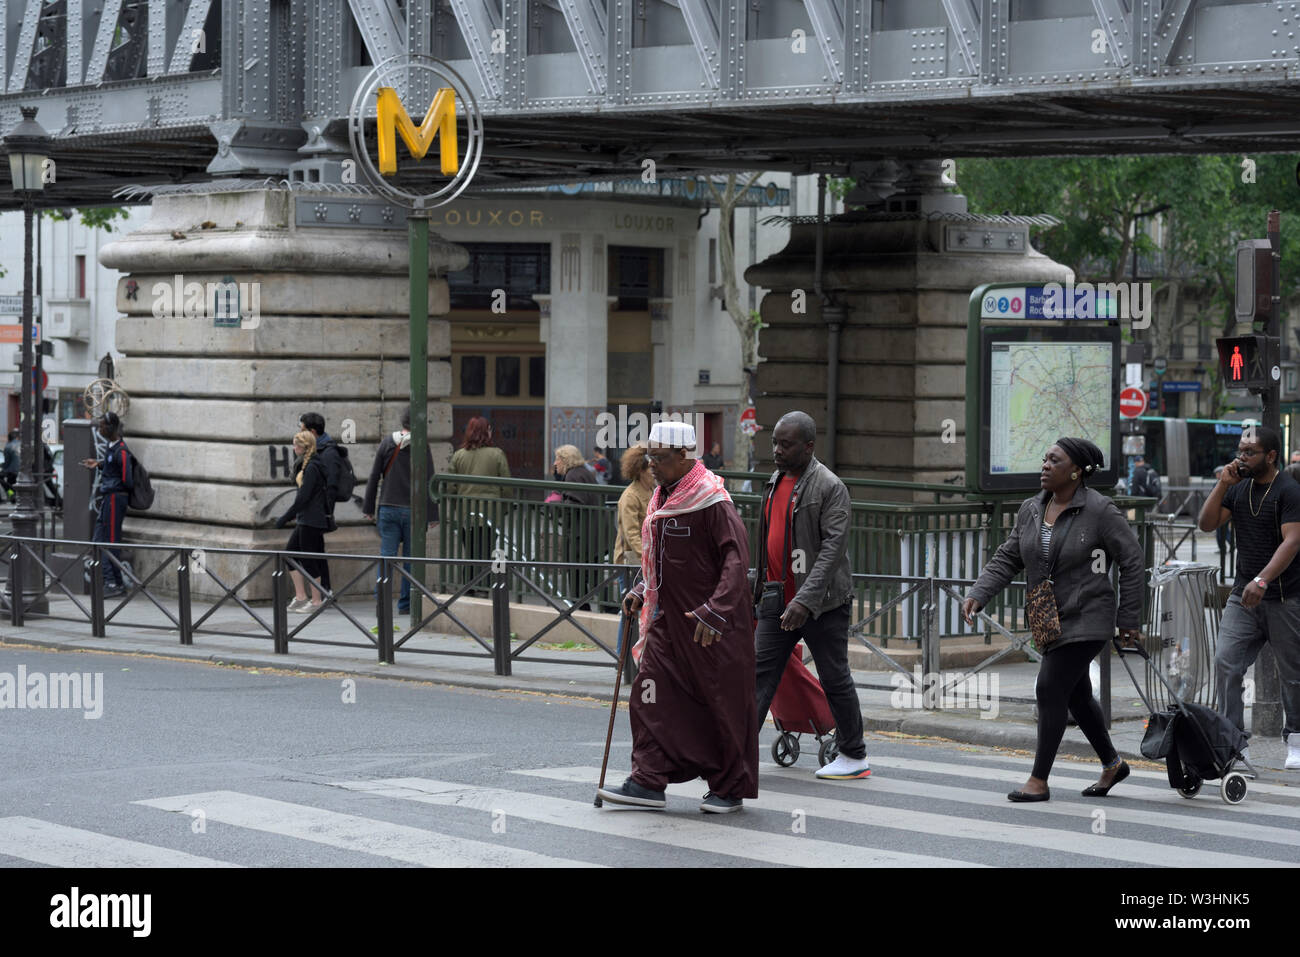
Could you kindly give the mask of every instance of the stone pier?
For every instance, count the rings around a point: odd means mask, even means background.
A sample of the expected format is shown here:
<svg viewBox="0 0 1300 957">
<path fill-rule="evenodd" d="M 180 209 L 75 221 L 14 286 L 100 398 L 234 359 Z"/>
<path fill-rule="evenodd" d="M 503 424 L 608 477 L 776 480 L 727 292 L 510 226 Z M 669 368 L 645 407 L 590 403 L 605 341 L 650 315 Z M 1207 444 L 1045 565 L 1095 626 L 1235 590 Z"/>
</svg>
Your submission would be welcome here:
<svg viewBox="0 0 1300 957">
<path fill-rule="evenodd" d="M 971 291 L 982 283 L 1009 280 L 1038 283 L 1071 281 L 1072 271 L 1029 247 L 1029 218 L 969 215 L 964 197 L 944 190 L 937 161 L 904 168 L 882 163 L 847 199 L 865 206 L 828 220 L 824 230 L 822 291 L 845 310 L 839 345 L 838 425 L 835 438 L 836 471 L 845 476 L 964 485 L 967 318 Z M 779 253 L 745 271 L 747 282 L 770 289 L 763 302 L 756 409 L 759 422 L 769 429 L 784 412 L 798 408 L 814 416 L 819 426 L 818 455 L 826 448 L 828 326 L 814 289 L 816 224 L 795 223 L 787 246 Z M 754 443 L 761 469 L 771 469 L 770 432 L 764 431 Z M 876 493 L 871 498 L 898 499 L 903 494 Z"/>
<path fill-rule="evenodd" d="M 290 532 L 273 528 L 292 500 L 291 441 L 301 413 L 317 410 L 325 417 L 327 432 L 348 450 L 362 495 L 378 442 L 398 426 L 401 409 L 409 402 L 408 253 L 404 214 L 376 198 L 250 187 L 240 190 L 157 194 L 148 225 L 101 250 L 101 263 L 124 272 L 117 293 L 116 347 L 125 354 L 116 379 L 132 400 L 124 425 L 128 443 L 149 468 L 157 493 L 152 509 L 126 519 L 127 541 L 247 549 L 283 548 Z M 447 467 L 452 429 L 448 322 L 448 292 L 444 274 L 468 264 L 465 250 L 431 235 L 429 255 L 428 396 L 429 437 L 436 469 Z M 378 554 L 379 536 L 353 503 L 338 506 L 339 530 L 326 537 L 327 552 Z M 258 557 L 210 554 L 204 563 L 230 586 L 255 569 Z M 241 594 L 256 599 L 271 597 L 270 574 L 259 574 Z M 335 587 L 348 582 L 360 566 L 337 561 L 330 564 Z M 194 575 L 195 595 L 219 594 L 211 578 Z M 340 204 L 355 226 L 334 225 L 340 217 L 321 215 Z M 165 588 L 176 576 L 159 576 Z"/>
</svg>

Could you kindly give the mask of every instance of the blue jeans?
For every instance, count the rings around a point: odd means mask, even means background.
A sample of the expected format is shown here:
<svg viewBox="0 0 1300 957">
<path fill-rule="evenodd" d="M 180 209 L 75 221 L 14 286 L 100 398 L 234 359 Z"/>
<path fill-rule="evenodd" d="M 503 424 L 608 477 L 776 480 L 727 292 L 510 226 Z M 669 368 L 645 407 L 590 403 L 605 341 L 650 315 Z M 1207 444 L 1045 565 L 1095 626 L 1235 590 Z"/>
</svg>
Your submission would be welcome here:
<svg viewBox="0 0 1300 957">
<path fill-rule="evenodd" d="M 386 505 L 381 505 L 378 510 L 377 524 L 381 537 L 381 556 L 397 556 L 399 544 L 402 546 L 401 554 L 408 557 L 411 553 L 412 536 L 411 529 L 411 511 L 409 507 Z M 398 607 L 399 613 L 409 612 L 410 604 L 410 581 L 404 575 L 401 579 Z M 409 573 L 411 565 L 404 562 L 403 569 Z"/>
</svg>

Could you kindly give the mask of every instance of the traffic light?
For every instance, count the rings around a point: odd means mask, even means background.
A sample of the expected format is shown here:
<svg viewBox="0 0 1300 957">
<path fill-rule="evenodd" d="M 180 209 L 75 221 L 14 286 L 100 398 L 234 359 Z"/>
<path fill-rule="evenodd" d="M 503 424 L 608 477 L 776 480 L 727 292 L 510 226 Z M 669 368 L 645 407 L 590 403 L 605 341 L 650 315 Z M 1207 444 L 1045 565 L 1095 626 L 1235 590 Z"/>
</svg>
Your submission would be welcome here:
<svg viewBox="0 0 1300 957">
<path fill-rule="evenodd" d="M 1216 345 L 1218 349 L 1221 380 L 1229 390 L 1240 391 L 1269 388 L 1268 367 L 1267 337 L 1262 335 L 1242 336 L 1216 338 Z"/>
</svg>

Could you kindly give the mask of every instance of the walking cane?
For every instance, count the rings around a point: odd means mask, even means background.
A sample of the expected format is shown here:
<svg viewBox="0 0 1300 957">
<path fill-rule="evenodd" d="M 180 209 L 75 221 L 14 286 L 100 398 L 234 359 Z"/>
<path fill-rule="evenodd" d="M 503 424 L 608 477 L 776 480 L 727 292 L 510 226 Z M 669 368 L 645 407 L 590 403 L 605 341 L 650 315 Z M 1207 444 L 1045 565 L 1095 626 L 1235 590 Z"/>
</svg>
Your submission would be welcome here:
<svg viewBox="0 0 1300 957">
<path fill-rule="evenodd" d="M 604 786 L 609 755 L 622 678 L 631 641 L 631 627 L 636 619 L 632 616 L 627 616 L 619 658 L 615 687 L 611 704 L 610 715 L 598 787 L 598 791 L 593 804 L 598 808 L 603 806 L 602 799 L 599 794 L 599 789 Z"/>
</svg>

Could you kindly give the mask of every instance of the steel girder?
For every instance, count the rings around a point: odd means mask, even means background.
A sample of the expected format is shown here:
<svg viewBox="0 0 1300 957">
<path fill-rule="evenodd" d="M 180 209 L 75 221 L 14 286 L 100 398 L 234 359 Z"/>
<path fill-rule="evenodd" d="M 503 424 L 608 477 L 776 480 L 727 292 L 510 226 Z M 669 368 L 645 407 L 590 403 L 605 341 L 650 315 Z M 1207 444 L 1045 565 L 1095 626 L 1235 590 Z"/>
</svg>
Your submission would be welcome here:
<svg viewBox="0 0 1300 957">
<path fill-rule="evenodd" d="M 221 70 L 199 70 L 194 40 L 218 9 L 211 0 L 66 0 L 65 16 L 42 0 L 0 0 L 0 131 L 18 122 L 18 106 L 39 97 L 40 123 L 114 171 L 114 156 L 177 135 L 177 169 L 236 174 L 281 174 L 297 159 L 340 154 L 339 128 L 368 55 L 372 63 L 403 52 L 431 52 L 430 32 L 439 31 L 439 54 L 467 79 L 488 121 L 489 140 L 480 176 L 485 184 L 620 176 L 649 156 L 663 172 L 737 168 L 836 169 L 870 157 L 1294 149 L 1300 147 L 1297 23 L 1289 4 L 1219 0 L 1022 0 L 944 0 L 930 4 L 893 0 L 430 0 L 219 0 L 221 35 L 202 38 Z M 791 42 L 792 29 L 807 33 L 807 56 Z M 206 143 L 191 134 L 197 127 L 211 130 Z M 51 70 L 51 57 L 64 56 L 64 70 Z"/>
</svg>

